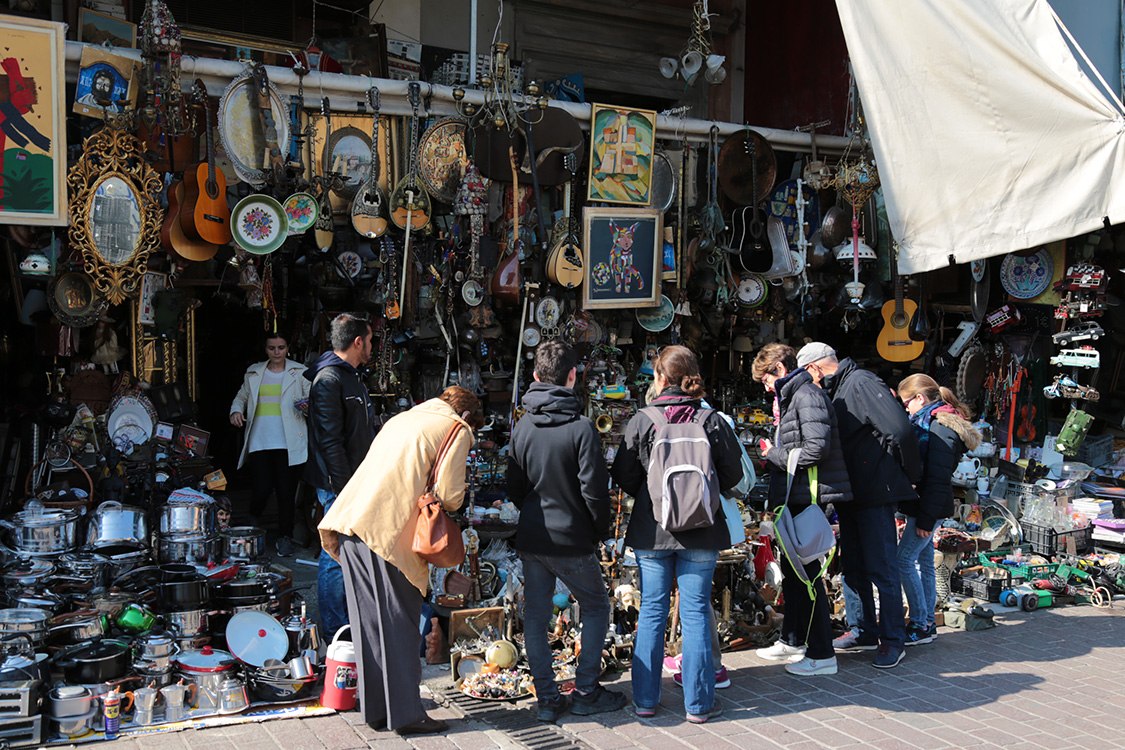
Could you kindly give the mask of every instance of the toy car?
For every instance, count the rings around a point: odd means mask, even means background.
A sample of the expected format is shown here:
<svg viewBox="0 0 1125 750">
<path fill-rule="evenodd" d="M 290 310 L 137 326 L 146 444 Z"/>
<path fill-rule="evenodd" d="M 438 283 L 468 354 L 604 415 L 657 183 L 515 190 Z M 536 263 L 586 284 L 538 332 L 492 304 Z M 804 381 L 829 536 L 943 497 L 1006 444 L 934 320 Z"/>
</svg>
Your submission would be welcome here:
<svg viewBox="0 0 1125 750">
<path fill-rule="evenodd" d="M 1044 387 L 1043 391 L 1046 398 L 1080 399 L 1090 401 L 1097 401 L 1100 397 L 1099 391 L 1091 387 L 1081 385 L 1068 376 L 1058 374 L 1051 385 Z"/>
<path fill-rule="evenodd" d="M 1052 335 L 1053 342 L 1057 345 L 1065 345 L 1087 340 L 1097 340 L 1105 334 L 1104 330 L 1094 321 L 1081 321 L 1064 331 Z"/>
<path fill-rule="evenodd" d="M 1090 346 L 1077 349 L 1061 349 L 1058 355 L 1050 359 L 1050 364 L 1055 366 L 1072 367 L 1097 368 L 1100 367 L 1100 355 L 1098 351 Z"/>
<path fill-rule="evenodd" d="M 1068 292 L 1054 313 L 1055 319 L 1065 319 L 1073 317 L 1080 318 L 1097 316 L 1103 314 L 1106 310 L 1107 305 L 1104 296 L 1098 295 L 1091 299 L 1081 299 L 1072 297 L 1073 292 Z"/>
<path fill-rule="evenodd" d="M 1104 293 L 1109 279 L 1101 267 L 1093 265 L 1078 265 L 1068 267 L 1065 276 L 1053 286 L 1057 290 L 1078 290 L 1093 291 L 1099 293 Z"/>
<path fill-rule="evenodd" d="M 770 425 L 772 422 L 772 418 L 763 410 L 759 408 L 755 408 L 748 416 L 746 420 L 748 424 L 761 426 Z"/>
</svg>

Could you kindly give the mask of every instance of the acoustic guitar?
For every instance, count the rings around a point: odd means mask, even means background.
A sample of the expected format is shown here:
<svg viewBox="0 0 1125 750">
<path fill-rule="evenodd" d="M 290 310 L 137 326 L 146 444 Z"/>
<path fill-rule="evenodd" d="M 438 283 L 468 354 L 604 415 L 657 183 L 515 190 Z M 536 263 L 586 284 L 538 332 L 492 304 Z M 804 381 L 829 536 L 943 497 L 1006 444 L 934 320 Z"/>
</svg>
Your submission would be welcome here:
<svg viewBox="0 0 1125 750">
<path fill-rule="evenodd" d="M 738 255 L 740 264 L 744 271 L 751 273 L 765 273 L 773 267 L 773 251 L 764 243 L 765 235 L 763 224 L 758 214 L 758 206 L 754 206 L 735 209 L 732 218 L 731 243 L 730 248 L 731 252 Z"/>
<path fill-rule="evenodd" d="M 431 203 L 420 175 L 417 162 L 419 137 L 418 129 L 419 125 L 420 85 L 416 82 L 411 82 L 408 87 L 408 96 L 412 109 L 410 142 L 408 149 L 408 167 L 406 173 L 396 186 L 390 198 L 391 220 L 400 229 L 411 231 L 423 230 L 429 225 L 431 212 Z"/>
<path fill-rule="evenodd" d="M 561 222 L 563 229 L 548 255 L 546 266 L 547 276 L 552 282 L 571 289 L 580 286 L 583 280 L 583 263 L 582 252 L 576 232 L 576 222 L 574 218 L 573 189 L 576 173 L 576 156 L 572 153 L 563 157 L 567 167 L 571 173 L 571 180 L 565 184 L 565 213 Z"/>
<path fill-rule="evenodd" d="M 226 199 L 226 180 L 224 174 L 215 165 L 213 130 L 206 91 L 201 80 L 196 82 L 203 103 L 206 126 L 206 159 L 185 171 L 184 181 L 185 197 L 181 215 L 181 226 L 185 235 L 191 239 L 218 245 L 228 244 L 232 239 L 230 224 L 231 212 Z"/>
<path fill-rule="evenodd" d="M 161 231 L 161 243 L 164 249 L 185 260 L 192 261 L 206 261 L 213 257 L 219 246 L 204 241 L 191 239 L 184 234 L 181 224 L 181 216 L 185 193 L 185 189 L 182 180 L 176 180 L 168 185 L 168 207 Z"/>
<path fill-rule="evenodd" d="M 912 340 L 909 334 L 909 324 L 917 309 L 917 305 L 913 300 L 904 299 L 903 282 L 897 270 L 897 252 L 891 260 L 891 270 L 895 293 L 895 300 L 885 302 L 881 310 L 884 321 L 884 325 L 878 336 L 876 344 L 878 353 L 882 358 L 890 362 L 910 362 L 921 356 L 925 347 L 925 342 Z"/>
<path fill-rule="evenodd" d="M 372 86 L 367 95 L 369 103 L 373 111 L 373 121 L 371 141 L 371 158 L 369 175 L 357 191 L 351 206 L 351 221 L 354 229 L 360 234 L 370 238 L 380 237 L 387 230 L 388 222 L 385 216 L 385 208 L 387 204 L 387 197 L 379 183 L 380 167 L 378 148 L 380 97 L 378 88 Z"/>
</svg>

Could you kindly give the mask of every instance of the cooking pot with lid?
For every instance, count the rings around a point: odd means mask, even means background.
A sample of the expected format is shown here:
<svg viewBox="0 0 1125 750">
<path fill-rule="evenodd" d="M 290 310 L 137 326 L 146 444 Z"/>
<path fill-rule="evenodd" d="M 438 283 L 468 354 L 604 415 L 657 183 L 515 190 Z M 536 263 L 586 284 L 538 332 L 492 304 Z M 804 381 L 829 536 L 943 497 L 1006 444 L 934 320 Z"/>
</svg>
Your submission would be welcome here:
<svg viewBox="0 0 1125 750">
<path fill-rule="evenodd" d="M 82 513 L 76 509 L 63 509 L 45 508 L 39 501 L 28 501 L 25 510 L 16 513 L 5 519 L 0 520 L 0 526 L 7 531 L 6 536 L 10 546 L 19 554 L 35 556 L 40 555 L 55 555 L 75 549 L 78 545 L 78 530 Z"/>
<path fill-rule="evenodd" d="M 214 534 L 216 529 L 216 513 L 214 501 L 210 498 L 199 493 L 185 494 L 177 493 L 169 497 L 167 503 L 160 508 L 158 530 L 161 535 L 180 534 L 192 534 L 208 536 Z"/>
<path fill-rule="evenodd" d="M 216 535 L 204 535 L 196 533 L 187 533 L 165 534 L 161 533 L 154 536 L 157 561 L 162 564 L 167 563 L 187 563 L 203 565 L 217 561 L 221 555 L 221 539 Z"/>
<path fill-rule="evenodd" d="M 47 639 L 50 614 L 49 610 L 28 608 L 0 609 L 0 636 L 18 635 L 28 637 L 34 646 L 41 644 Z"/>
<path fill-rule="evenodd" d="M 55 656 L 55 666 L 63 671 L 66 682 L 70 684 L 88 684 L 108 682 L 121 678 L 128 672 L 130 665 L 130 646 L 127 640 L 105 639 L 68 647 Z"/>
<path fill-rule="evenodd" d="M 262 558 L 265 553 L 265 539 L 266 533 L 264 529 L 252 526 L 236 526 L 221 531 L 220 535 L 223 541 L 223 556 L 228 559 L 248 562 Z"/>
<path fill-rule="evenodd" d="M 91 546 L 106 546 L 119 543 L 144 542 L 148 539 L 148 521 L 144 510 L 134 506 L 124 505 L 120 502 L 107 500 L 101 503 L 91 515 L 87 530 L 87 544 Z"/>
</svg>

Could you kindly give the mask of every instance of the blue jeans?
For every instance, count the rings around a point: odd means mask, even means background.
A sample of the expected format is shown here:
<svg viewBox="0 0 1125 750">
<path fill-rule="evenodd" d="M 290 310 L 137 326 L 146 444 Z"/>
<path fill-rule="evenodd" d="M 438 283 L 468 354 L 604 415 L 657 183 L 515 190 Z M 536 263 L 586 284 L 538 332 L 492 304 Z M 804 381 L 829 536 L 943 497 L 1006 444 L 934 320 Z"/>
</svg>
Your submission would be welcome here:
<svg viewBox="0 0 1125 750">
<path fill-rule="evenodd" d="M 581 619 L 581 651 L 576 672 L 575 687 L 584 694 L 596 689 L 601 671 L 601 659 L 610 617 L 610 606 L 600 564 L 593 553 L 581 556 L 541 555 L 520 551 L 523 566 L 525 589 L 525 646 L 539 704 L 555 700 L 558 696 L 547 633 L 554 607 L 553 598 L 557 578 L 561 580 L 578 602 Z"/>
<path fill-rule="evenodd" d="M 349 622 L 342 568 L 338 562 L 322 549 L 318 560 L 317 595 L 321 623 L 326 639 L 330 641 L 338 629 Z M 317 496 L 326 513 L 336 498 L 335 492 L 317 488 Z"/>
<path fill-rule="evenodd" d="M 921 537 L 916 533 L 916 518 L 907 516 L 907 521 L 897 551 L 898 569 L 909 608 L 912 624 L 918 627 L 931 627 L 934 623 L 937 598 L 934 556 L 933 536 Z"/>
<path fill-rule="evenodd" d="M 896 506 L 891 504 L 863 508 L 854 503 L 841 503 L 838 509 L 840 553 L 844 579 L 858 596 L 861 603 L 859 630 L 865 633 L 878 633 L 879 642 L 902 648 L 905 640 L 905 617 L 903 609 L 901 584 L 897 564 L 897 530 L 895 524 Z M 877 618 L 873 587 L 878 589 L 880 606 Z"/>
<path fill-rule="evenodd" d="M 634 700 L 637 706 L 648 708 L 656 707 L 660 700 L 664 642 L 670 606 L 670 599 L 673 580 L 679 585 L 679 615 L 682 631 L 682 651 L 681 676 L 683 682 L 685 709 L 688 714 L 704 715 L 715 706 L 715 676 L 709 620 L 711 587 L 718 556 L 718 550 L 691 549 L 687 550 L 635 550 L 640 572 L 641 586 L 641 602 L 632 667 L 632 681 Z"/>
<path fill-rule="evenodd" d="M 859 628 L 861 610 L 862 606 L 859 596 L 848 584 L 846 580 L 842 580 L 842 585 L 845 607 L 845 618 L 848 631 Z"/>
</svg>

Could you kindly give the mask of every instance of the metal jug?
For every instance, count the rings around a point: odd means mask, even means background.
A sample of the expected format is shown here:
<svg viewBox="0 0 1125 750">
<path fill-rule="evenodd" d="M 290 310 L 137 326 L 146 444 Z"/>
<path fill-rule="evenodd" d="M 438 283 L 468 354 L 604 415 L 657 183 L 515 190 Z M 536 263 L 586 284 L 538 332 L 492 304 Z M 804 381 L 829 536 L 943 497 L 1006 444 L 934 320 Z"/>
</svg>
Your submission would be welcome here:
<svg viewBox="0 0 1125 750">
<path fill-rule="evenodd" d="M 219 695 L 220 699 L 219 712 L 224 714 L 237 713 L 247 708 L 249 703 L 246 688 L 242 681 L 232 678 L 225 680 L 222 684 Z"/>
<path fill-rule="evenodd" d="M 181 681 L 180 683 L 163 687 L 160 691 L 167 708 L 181 707 L 185 705 L 194 705 L 197 691 L 196 684 L 186 685 Z"/>
</svg>

